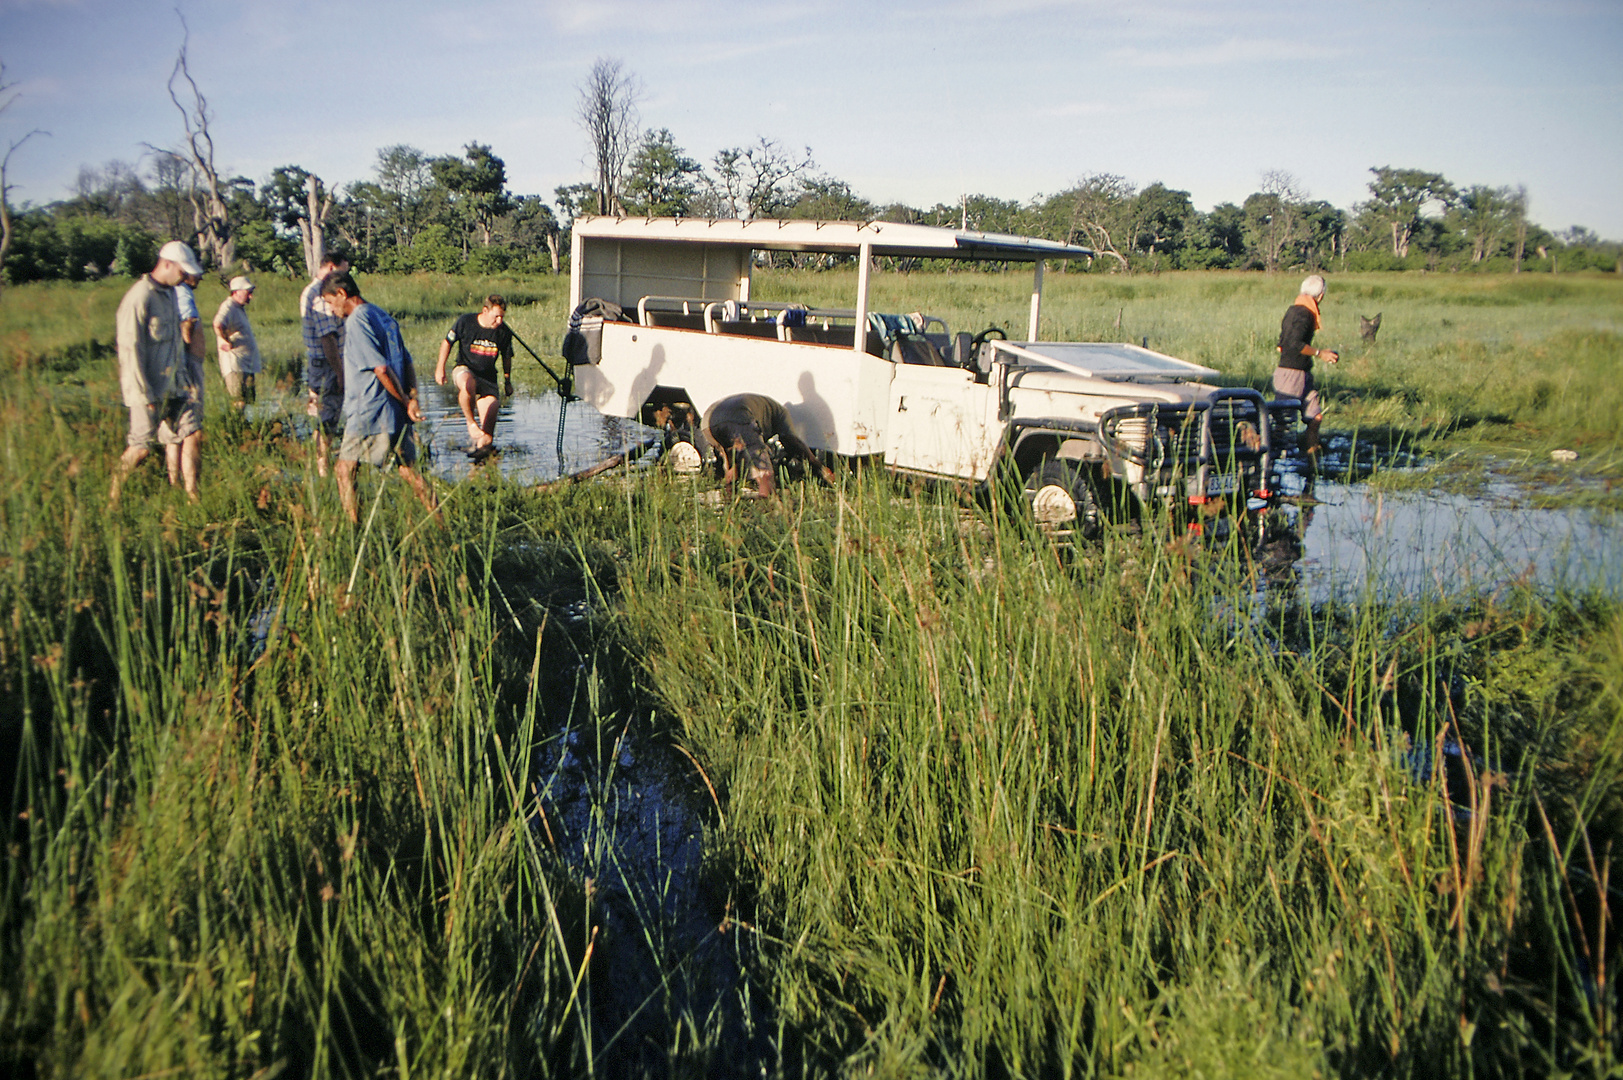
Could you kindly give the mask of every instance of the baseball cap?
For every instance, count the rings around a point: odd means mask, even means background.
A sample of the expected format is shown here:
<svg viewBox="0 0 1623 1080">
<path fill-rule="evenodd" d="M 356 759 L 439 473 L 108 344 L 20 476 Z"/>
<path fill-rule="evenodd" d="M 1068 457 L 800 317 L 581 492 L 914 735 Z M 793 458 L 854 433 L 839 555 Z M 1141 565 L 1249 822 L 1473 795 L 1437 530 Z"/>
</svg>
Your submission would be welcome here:
<svg viewBox="0 0 1623 1080">
<path fill-rule="evenodd" d="M 252 291 L 256 288 L 251 280 L 244 276 L 239 275 L 231 279 L 228 288 L 229 293 L 243 290 Z"/>
<path fill-rule="evenodd" d="M 178 241 L 170 241 L 163 245 L 158 254 L 158 258 L 173 262 L 180 266 L 185 273 L 196 276 L 201 276 L 204 272 L 193 250 L 185 243 Z"/>
</svg>

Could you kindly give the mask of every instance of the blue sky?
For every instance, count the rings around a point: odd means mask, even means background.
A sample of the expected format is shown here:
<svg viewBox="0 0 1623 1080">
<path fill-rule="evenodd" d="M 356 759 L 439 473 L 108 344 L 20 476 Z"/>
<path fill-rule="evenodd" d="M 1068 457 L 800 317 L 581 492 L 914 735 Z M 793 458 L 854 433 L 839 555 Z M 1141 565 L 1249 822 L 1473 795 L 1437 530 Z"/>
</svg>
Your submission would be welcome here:
<svg viewBox="0 0 1623 1080">
<path fill-rule="evenodd" d="M 642 125 L 667 128 L 695 158 L 763 136 L 812 150 L 819 166 L 872 200 L 927 206 L 973 192 L 1024 200 L 1101 171 L 1189 191 L 1197 208 L 1244 199 L 1269 169 L 1290 171 L 1311 195 L 1345 208 L 1364 197 L 1369 167 L 1387 164 L 1439 171 L 1457 184 L 1527 185 L 1534 219 L 1557 231 L 1575 223 L 1623 240 L 1623 2 L 1615 0 L 1342 3 L 1044 0 L 867 1 L 595 0 L 591 3 L 260 0 L 247 4 L 180 2 L 191 28 L 191 66 L 214 111 L 218 165 L 259 181 L 278 165 L 299 164 L 338 184 L 369 177 L 379 147 L 405 142 L 437 155 L 477 139 L 505 159 L 512 190 L 549 196 L 557 185 L 586 179 L 585 140 L 574 119 L 577 86 L 597 56 L 617 57 L 643 82 Z M 0 149 L 31 128 L 48 129 L 12 157 L 13 201 L 42 203 L 66 196 L 80 165 L 141 158 L 144 143 L 174 144 L 181 126 L 164 88 L 182 35 L 172 0 L 0 0 L 0 58 L 23 96 L 0 119 Z"/>
</svg>

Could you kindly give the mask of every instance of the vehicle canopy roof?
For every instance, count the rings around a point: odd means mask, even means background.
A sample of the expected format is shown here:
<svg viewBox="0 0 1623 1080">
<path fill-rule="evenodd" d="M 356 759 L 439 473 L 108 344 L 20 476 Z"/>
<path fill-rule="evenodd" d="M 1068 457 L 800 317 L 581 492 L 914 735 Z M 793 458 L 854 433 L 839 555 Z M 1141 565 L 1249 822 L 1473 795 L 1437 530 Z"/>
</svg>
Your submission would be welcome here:
<svg viewBox="0 0 1623 1080">
<path fill-rule="evenodd" d="M 688 242 L 769 251 L 807 252 L 856 255 L 866 246 L 872 256 L 955 259 L 959 260 L 1032 262 L 1041 259 L 1089 259 L 1095 252 L 1082 246 L 1023 236 L 913 224 L 876 221 L 828 221 L 797 219 L 728 219 L 591 216 L 575 219 L 574 234 L 586 238 Z"/>
<path fill-rule="evenodd" d="M 629 309 L 645 296 L 748 301 L 753 251 L 785 251 L 860 256 L 855 324 L 865 326 L 868 309 L 868 278 L 872 256 L 1034 263 L 1034 273 L 1028 338 L 1036 339 L 1039 322 L 1044 260 L 1090 258 L 1094 251 L 1083 246 L 1029 237 L 883 221 L 827 221 L 796 219 L 730 219 L 588 216 L 575 219 L 572 229 L 571 308 L 589 297 L 605 298 Z M 856 333 L 853 348 L 862 349 L 861 332 Z"/>
</svg>

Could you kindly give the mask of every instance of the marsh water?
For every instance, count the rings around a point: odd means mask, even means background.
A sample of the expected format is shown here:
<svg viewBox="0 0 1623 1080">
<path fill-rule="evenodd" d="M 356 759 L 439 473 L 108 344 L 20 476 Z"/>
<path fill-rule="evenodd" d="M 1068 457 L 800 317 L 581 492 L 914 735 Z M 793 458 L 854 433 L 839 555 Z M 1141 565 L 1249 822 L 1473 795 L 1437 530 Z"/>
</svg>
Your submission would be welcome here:
<svg viewBox="0 0 1623 1080">
<path fill-rule="evenodd" d="M 1623 537 L 1615 511 L 1592 508 L 1541 509 L 1527 505 L 1526 492 L 1511 482 L 1488 483 L 1480 493 L 1465 495 L 1433 490 L 1390 491 L 1361 481 L 1375 468 L 1414 468 L 1418 463 L 1404 455 L 1385 455 L 1341 437 L 1329 439 L 1318 477 L 1300 471 L 1284 476 L 1287 511 L 1298 547 L 1288 553 L 1296 576 L 1313 602 L 1359 595 L 1368 587 L 1383 598 L 1445 595 L 1495 588 L 1514 578 L 1568 588 L 1623 594 Z M 650 447 L 658 432 L 634 421 L 604 416 L 581 401 L 565 405 L 561 458 L 558 437 L 561 400 L 556 394 L 520 395 L 504 400 L 498 411 L 495 456 L 479 464 L 469 458 L 466 428 L 452 391 L 431 386 L 419 439 L 432 453 L 431 473 L 448 480 L 461 480 L 477 469 L 494 469 L 510 480 L 536 484 L 585 469 L 609 457 Z"/>
</svg>

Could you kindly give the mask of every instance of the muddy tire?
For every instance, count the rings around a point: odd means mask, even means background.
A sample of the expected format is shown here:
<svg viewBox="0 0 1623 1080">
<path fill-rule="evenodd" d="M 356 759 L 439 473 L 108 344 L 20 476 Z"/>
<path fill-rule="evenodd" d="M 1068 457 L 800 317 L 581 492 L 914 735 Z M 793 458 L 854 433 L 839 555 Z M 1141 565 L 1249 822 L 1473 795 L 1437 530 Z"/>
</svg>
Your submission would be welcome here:
<svg viewBox="0 0 1623 1080">
<path fill-rule="evenodd" d="M 1034 521 L 1041 526 L 1071 529 L 1080 539 L 1095 540 L 1102 534 L 1104 520 L 1104 512 L 1090 471 L 1071 462 L 1046 456 L 1038 462 L 1026 476 L 1023 489 L 1023 500 Z"/>
</svg>

